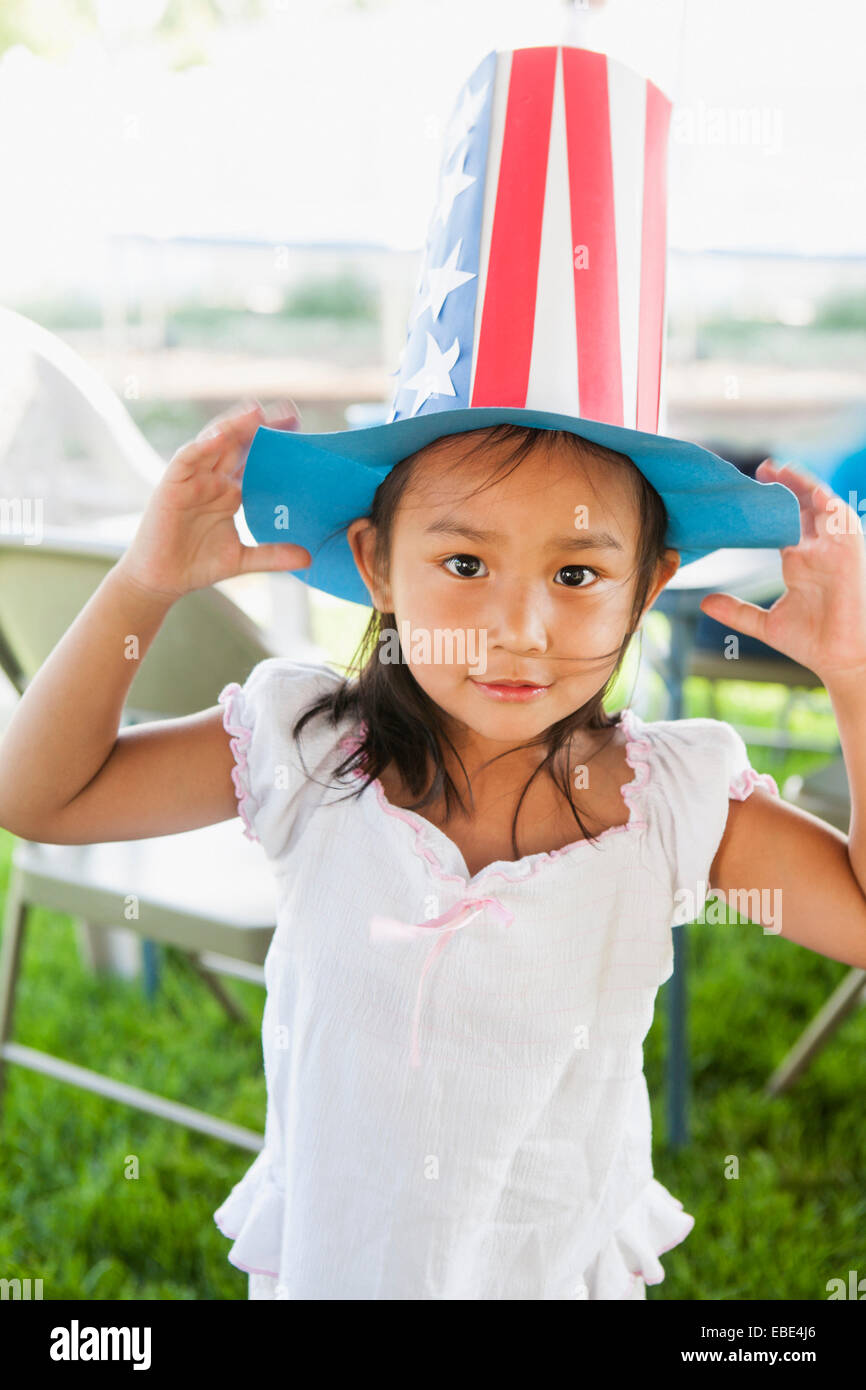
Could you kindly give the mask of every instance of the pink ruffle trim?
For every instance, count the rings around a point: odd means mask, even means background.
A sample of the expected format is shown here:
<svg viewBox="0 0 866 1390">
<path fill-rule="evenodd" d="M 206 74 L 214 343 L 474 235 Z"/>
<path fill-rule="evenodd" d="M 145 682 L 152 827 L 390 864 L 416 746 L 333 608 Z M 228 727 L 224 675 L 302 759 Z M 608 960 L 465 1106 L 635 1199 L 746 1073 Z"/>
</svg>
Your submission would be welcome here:
<svg viewBox="0 0 866 1390">
<path fill-rule="evenodd" d="M 642 808 L 642 797 L 651 779 L 651 762 L 652 744 L 648 735 L 638 735 L 635 725 L 637 717 L 629 707 L 622 710 L 622 721 L 626 731 L 625 755 L 627 764 L 634 773 L 633 779 L 620 788 L 621 796 L 629 811 L 629 819 L 625 823 L 609 827 L 595 837 L 596 844 L 613 835 L 647 828 L 647 820 L 638 813 Z M 417 856 L 425 861 L 440 880 L 465 886 L 466 880 L 461 876 L 447 873 L 429 843 L 431 823 L 418 814 L 390 803 L 378 778 L 373 783 L 379 804 L 384 813 L 408 825 L 414 833 L 413 849 Z M 589 842 L 584 838 L 555 850 L 528 855 L 510 865 L 510 869 L 482 870 L 471 882 L 499 877 L 509 882 L 531 877 L 545 865 L 564 855 L 585 848 Z M 338 746 L 346 752 L 355 751 L 362 741 L 363 725 L 360 733 L 343 736 Z M 531 861 L 531 866 L 527 872 L 520 872 L 520 866 Z M 354 776 L 363 776 L 362 772 L 356 768 Z"/>
<path fill-rule="evenodd" d="M 752 767 L 748 767 L 732 779 L 729 788 L 729 798 L 741 801 L 745 800 L 757 785 L 764 785 L 779 798 L 780 794 L 776 781 L 770 773 L 758 773 Z"/>
<path fill-rule="evenodd" d="M 214 1214 L 214 1221 L 221 1233 L 234 1242 L 227 1259 L 237 1268 L 247 1273 L 268 1275 L 278 1279 L 284 1206 L 283 1195 L 273 1178 L 273 1160 L 266 1150 L 261 1150 L 254 1162 Z"/>
<path fill-rule="evenodd" d="M 622 712 L 622 720 L 627 736 L 625 753 L 627 764 L 635 773 L 631 782 L 625 784 L 620 788 L 621 796 L 630 810 L 630 820 L 625 827 L 612 827 L 600 837 L 620 829 L 638 827 L 645 828 L 648 821 L 637 817 L 637 808 L 640 802 L 640 798 L 651 780 L 651 768 L 652 742 L 648 735 L 638 735 L 635 725 L 636 717 L 630 708 L 625 708 Z"/>
<path fill-rule="evenodd" d="M 223 706 L 223 722 L 225 730 L 230 736 L 230 744 L 235 763 L 232 769 L 232 779 L 238 804 L 238 813 L 243 822 L 244 833 L 248 839 L 260 843 L 253 825 L 253 818 L 257 809 L 249 788 L 249 771 L 247 753 L 253 733 L 241 722 L 236 708 L 239 697 L 243 698 L 242 686 L 235 682 L 225 686 L 218 696 L 218 703 Z"/>
<path fill-rule="evenodd" d="M 653 1177 L 631 1205 L 610 1238 L 595 1257 L 584 1276 L 584 1283 L 593 1299 L 625 1300 L 633 1291 L 635 1278 L 642 1277 L 648 1286 L 664 1281 L 665 1271 L 658 1257 L 683 1241 L 694 1227 L 695 1218 L 684 1210 L 683 1204 Z"/>
</svg>

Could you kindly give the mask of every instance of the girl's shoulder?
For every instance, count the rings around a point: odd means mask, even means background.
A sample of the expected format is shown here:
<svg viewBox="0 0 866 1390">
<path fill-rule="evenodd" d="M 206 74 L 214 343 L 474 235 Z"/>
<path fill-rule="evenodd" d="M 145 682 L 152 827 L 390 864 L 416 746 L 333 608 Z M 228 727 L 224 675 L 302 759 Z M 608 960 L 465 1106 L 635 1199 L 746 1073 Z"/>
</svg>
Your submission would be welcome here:
<svg viewBox="0 0 866 1390">
<path fill-rule="evenodd" d="M 328 665 L 300 661 L 287 657 L 278 656 L 264 659 L 254 666 L 242 684 L 233 683 L 225 689 L 242 689 L 246 703 L 266 707 L 269 703 L 290 701 L 297 703 L 308 697 L 315 698 L 340 684 L 343 678 Z"/>
<path fill-rule="evenodd" d="M 679 795 L 693 800 L 713 795 L 742 800 L 760 783 L 778 795 L 776 781 L 770 774 L 758 772 L 752 765 L 745 742 L 737 729 L 726 721 L 708 717 L 647 721 L 628 709 L 623 719 L 630 746 L 638 749 L 649 766 L 651 782 L 666 795 Z"/>
<path fill-rule="evenodd" d="M 281 656 L 261 660 L 242 683 L 230 682 L 220 693 L 224 726 L 230 739 L 235 765 L 233 773 L 239 812 L 249 838 L 260 840 L 269 858 L 279 859 L 291 843 L 295 830 L 301 825 L 309 812 L 328 795 L 331 771 L 344 755 L 338 746 L 347 726 L 344 721 L 335 722 L 327 710 L 306 722 L 296 736 L 295 727 L 298 718 L 341 684 L 344 678 L 327 665 L 303 662 Z"/>
<path fill-rule="evenodd" d="M 335 693 L 344 679 L 328 665 L 298 661 L 284 656 L 263 659 L 252 669 L 243 684 L 231 683 L 220 692 L 219 701 L 226 709 L 226 728 L 229 718 L 243 727 L 262 749 L 276 756 L 281 750 L 293 761 L 298 743 L 305 751 L 308 747 L 319 758 L 335 743 L 342 732 L 327 715 L 306 721 L 296 739 L 293 727 L 299 717 L 324 697 Z"/>
<path fill-rule="evenodd" d="M 707 717 L 646 721 L 632 715 L 630 725 L 648 768 L 646 819 L 651 832 L 647 852 L 675 892 L 689 894 L 683 901 L 691 906 L 685 916 L 678 906 L 671 925 L 689 921 L 707 896 L 714 862 L 728 821 L 731 799 L 743 801 L 760 785 L 778 796 L 780 792 L 771 774 L 758 772 L 751 764 L 745 743 L 738 730 L 725 721 Z"/>
</svg>

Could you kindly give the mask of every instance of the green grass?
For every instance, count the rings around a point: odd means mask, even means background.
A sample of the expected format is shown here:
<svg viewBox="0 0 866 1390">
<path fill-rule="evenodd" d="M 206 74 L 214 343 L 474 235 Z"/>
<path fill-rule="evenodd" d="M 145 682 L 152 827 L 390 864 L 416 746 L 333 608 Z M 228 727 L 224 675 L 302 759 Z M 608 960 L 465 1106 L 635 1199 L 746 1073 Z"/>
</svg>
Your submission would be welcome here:
<svg viewBox="0 0 866 1390">
<path fill-rule="evenodd" d="M 667 1277 L 647 1292 L 650 1299 L 823 1299 L 827 1280 L 855 1269 L 866 1276 L 862 1059 L 866 1051 L 866 1010 L 857 1009 L 788 1095 L 769 1101 L 761 1091 L 770 1073 L 845 973 L 846 967 L 745 924 L 686 927 L 689 949 L 689 1033 L 693 1090 L 690 1143 L 676 1154 L 666 1146 L 664 1071 L 668 984 L 662 988 L 644 1053 L 653 1111 L 655 1174 L 697 1220 L 687 1241 L 661 1256 Z M 230 1243 L 215 1227 L 212 1214 L 252 1162 L 253 1155 L 12 1065 L 0 1133 L 0 1277 L 43 1278 L 45 1299 L 246 1299 L 248 1280 L 225 1259 Z M 163 962 L 160 993 L 149 1003 L 139 983 L 94 976 L 81 964 L 72 920 L 39 910 L 30 919 L 15 1021 L 15 1039 L 261 1131 L 264 1122 L 265 1092 L 260 1039 L 263 990 L 233 980 L 226 984 L 251 1014 L 248 1024 L 232 1024 L 207 992 L 169 955 Z M 725 686 L 721 716 L 753 724 L 772 724 L 782 696 L 780 688 Z M 367 613 L 325 606 L 314 619 L 336 661 L 347 661 Z M 705 684 L 694 680 L 686 685 L 687 714 L 707 714 Z M 0 831 L 0 892 L 5 896 L 13 838 Z M 819 765 L 820 757 L 790 755 L 778 775 Z M 823 728 L 829 715 L 803 711 L 800 727 Z M 760 769 L 770 765 L 757 748 L 752 758 Z M 736 1158 L 740 1176 L 725 1177 Z M 124 1176 L 134 1158 L 139 1176 Z"/>
</svg>

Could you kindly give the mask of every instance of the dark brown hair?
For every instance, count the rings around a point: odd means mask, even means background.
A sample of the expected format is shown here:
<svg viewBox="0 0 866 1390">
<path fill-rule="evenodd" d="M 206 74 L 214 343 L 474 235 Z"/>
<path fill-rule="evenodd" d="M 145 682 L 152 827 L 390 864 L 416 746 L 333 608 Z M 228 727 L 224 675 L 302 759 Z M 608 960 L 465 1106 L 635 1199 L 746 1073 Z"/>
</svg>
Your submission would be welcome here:
<svg viewBox="0 0 866 1390">
<path fill-rule="evenodd" d="M 297 741 L 304 726 L 318 714 L 328 718 L 335 728 L 345 717 L 361 728 L 357 745 L 333 771 L 339 780 L 355 773 L 358 785 L 348 795 L 358 795 L 392 763 L 415 800 L 409 808 L 417 811 L 444 796 L 447 821 L 457 805 L 466 808 L 442 757 L 442 743 L 448 744 L 465 773 L 465 768 L 445 728 L 441 710 L 419 685 L 406 662 L 382 662 L 379 650 L 380 634 L 396 632 L 396 615 L 374 610 L 348 669 L 357 679 L 348 676 L 303 712 L 294 722 L 293 733 Z M 582 465 L 595 461 L 627 471 L 640 513 L 640 540 L 634 573 L 637 581 L 628 629 L 618 650 L 607 655 L 618 658 L 604 685 L 578 709 L 520 747 L 546 746 L 547 754 L 523 787 L 512 822 L 512 849 L 519 858 L 516 833 L 518 814 L 532 782 L 545 768 L 567 800 L 584 838 L 596 843 L 583 824 L 573 798 L 570 777 L 558 764 L 576 730 L 614 730 L 620 723 L 620 714 L 608 715 L 602 706 L 621 666 L 665 547 L 668 516 L 662 498 L 629 458 L 568 432 L 505 424 L 468 432 L 463 436 L 470 447 L 454 463 L 462 469 L 469 457 L 498 445 L 512 445 L 491 466 L 490 478 L 476 492 L 492 484 L 510 463 L 509 474 L 540 445 L 564 445 Z M 436 441 L 396 464 L 376 490 L 368 518 L 376 529 L 374 566 L 381 577 L 388 577 L 393 525 L 398 506 L 417 467 L 443 440 Z M 431 762 L 435 776 L 425 794 Z"/>
</svg>

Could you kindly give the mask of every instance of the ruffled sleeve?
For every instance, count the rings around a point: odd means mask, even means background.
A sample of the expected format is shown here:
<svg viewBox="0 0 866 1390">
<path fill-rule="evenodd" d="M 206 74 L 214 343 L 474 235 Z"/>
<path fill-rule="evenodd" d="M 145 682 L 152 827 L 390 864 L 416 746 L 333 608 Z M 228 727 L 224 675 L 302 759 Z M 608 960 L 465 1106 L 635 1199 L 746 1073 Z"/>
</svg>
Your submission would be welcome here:
<svg viewBox="0 0 866 1390">
<path fill-rule="evenodd" d="M 740 734 L 731 725 L 721 724 L 727 732 L 728 782 L 728 795 L 730 799 L 745 800 L 757 786 L 764 786 L 776 796 L 780 796 L 778 785 L 771 774 L 757 772 L 750 762 L 745 744 Z"/>
<path fill-rule="evenodd" d="M 779 788 L 771 774 L 759 772 L 752 766 L 742 736 L 728 722 L 707 718 L 652 722 L 644 726 L 652 741 L 653 797 L 652 818 L 653 846 L 660 872 L 667 875 L 673 897 L 672 926 L 694 921 L 710 893 L 710 871 L 725 832 L 730 800 L 744 800 L 760 785 L 779 797 Z"/>
<path fill-rule="evenodd" d="M 298 715 L 339 682 L 342 678 L 328 667 L 295 662 L 285 658 L 267 658 L 254 668 L 243 685 L 234 682 L 225 686 L 218 697 L 234 760 L 232 775 L 240 817 L 247 838 L 260 842 L 269 860 L 279 860 L 291 846 L 301 808 L 321 798 L 325 791 L 329 758 L 335 752 L 340 734 L 325 716 L 316 716 L 302 731 L 300 749 L 291 729 Z"/>
</svg>

